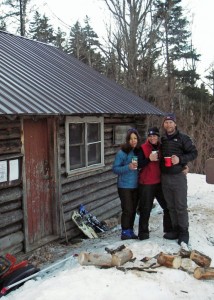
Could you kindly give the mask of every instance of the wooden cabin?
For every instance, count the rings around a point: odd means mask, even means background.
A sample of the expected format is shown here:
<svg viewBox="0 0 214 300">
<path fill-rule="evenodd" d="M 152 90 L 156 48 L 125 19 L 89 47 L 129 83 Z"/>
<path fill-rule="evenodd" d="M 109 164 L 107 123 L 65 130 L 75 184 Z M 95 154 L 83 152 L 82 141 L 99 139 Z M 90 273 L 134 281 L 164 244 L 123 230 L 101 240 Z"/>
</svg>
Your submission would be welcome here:
<svg viewBox="0 0 214 300">
<path fill-rule="evenodd" d="M 70 238 L 77 236 L 81 233 L 72 221 L 71 216 L 72 211 L 78 208 L 80 204 L 84 204 L 87 210 L 94 214 L 101 220 L 118 215 L 121 209 L 116 186 L 117 179 L 112 170 L 112 165 L 115 155 L 124 139 L 128 128 L 135 127 L 143 134 L 146 116 L 151 115 L 163 115 L 162 111 L 122 87 L 71 56 L 52 46 L 0 31 L 1 64 L 0 69 L 0 254 L 11 253 L 28 252 L 54 240 L 65 237 L 65 233 Z"/>
</svg>

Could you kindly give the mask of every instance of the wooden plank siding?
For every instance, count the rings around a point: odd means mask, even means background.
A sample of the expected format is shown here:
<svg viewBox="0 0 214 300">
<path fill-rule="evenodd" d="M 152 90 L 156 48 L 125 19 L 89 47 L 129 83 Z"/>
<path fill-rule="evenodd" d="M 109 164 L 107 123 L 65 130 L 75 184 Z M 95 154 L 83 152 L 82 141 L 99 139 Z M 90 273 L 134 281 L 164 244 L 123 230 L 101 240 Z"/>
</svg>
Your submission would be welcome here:
<svg viewBox="0 0 214 300">
<path fill-rule="evenodd" d="M 99 220 L 104 220 L 111 217 L 117 216 L 121 212 L 121 208 L 117 190 L 117 176 L 112 171 L 112 165 L 116 154 L 120 147 L 113 145 L 113 130 L 115 125 L 120 124 L 124 124 L 125 125 L 130 124 L 137 127 L 142 134 L 145 124 L 142 117 L 138 118 L 131 116 L 122 117 L 119 115 L 112 117 L 106 115 L 104 119 L 104 156 L 105 165 L 102 169 L 95 170 L 81 174 L 68 177 L 66 176 L 65 161 L 65 136 L 64 121 L 61 121 L 59 130 L 60 138 L 60 147 L 59 154 L 60 152 L 61 184 L 61 198 L 67 232 L 68 236 L 75 236 L 80 233 L 71 219 L 71 214 L 74 209 L 78 209 L 80 204 L 84 204 L 87 210 L 98 217 Z M 62 228 L 62 236 L 63 234 L 64 228 Z"/>
<path fill-rule="evenodd" d="M 22 198 L 23 194 L 22 187 L 22 180 L 15 180 L 8 183 L 4 182 L 0 183 L 0 251 L 1 255 L 8 252 L 13 253 L 17 253 L 23 250 L 24 233 L 23 232 L 23 219 Z M 18 119 L 14 118 L 11 120 L 2 116 L 0 119 L 0 159 L 4 160 L 15 157 L 21 157 L 21 122 L 19 118 Z"/>
<path fill-rule="evenodd" d="M 65 227 L 68 238 L 73 238 L 79 235 L 80 231 L 72 221 L 71 214 L 74 209 L 78 209 L 80 204 L 84 204 L 87 210 L 98 217 L 98 219 L 103 220 L 120 215 L 121 209 L 117 189 L 117 177 L 112 171 L 112 165 L 116 154 L 119 149 L 119 145 L 114 145 L 113 140 L 114 126 L 119 124 L 124 125 L 130 124 L 134 127 L 137 127 L 141 135 L 145 125 L 145 119 L 141 117 L 116 115 L 112 116 L 104 114 L 104 167 L 87 172 L 70 176 L 66 175 L 65 160 L 65 116 L 54 116 L 53 129 L 50 133 L 50 140 L 56 136 L 56 150 L 51 158 L 53 162 L 53 168 L 52 173 L 56 174 L 53 183 L 53 192 L 57 202 L 57 211 L 53 215 L 56 237 L 65 238 Z M 27 215 L 26 206 L 25 185 L 25 160 L 23 156 L 24 139 L 22 132 L 22 117 L 10 118 L 0 117 L 0 160 L 2 160 L 19 157 L 23 165 L 23 176 L 18 180 L 0 183 L 0 254 L 3 255 L 9 252 L 13 254 L 25 251 L 28 251 L 25 246 L 27 236 L 25 220 Z"/>
</svg>

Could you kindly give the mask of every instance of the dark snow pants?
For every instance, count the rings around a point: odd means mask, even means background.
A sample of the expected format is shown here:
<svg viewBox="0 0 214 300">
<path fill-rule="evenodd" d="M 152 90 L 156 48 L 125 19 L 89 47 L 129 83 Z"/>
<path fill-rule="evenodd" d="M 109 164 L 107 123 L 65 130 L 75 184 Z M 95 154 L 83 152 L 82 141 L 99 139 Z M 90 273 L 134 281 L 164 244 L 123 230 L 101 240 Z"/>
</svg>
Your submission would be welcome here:
<svg viewBox="0 0 214 300">
<path fill-rule="evenodd" d="M 118 188 L 118 192 L 121 202 L 122 213 L 121 218 L 121 226 L 123 230 L 128 229 L 133 229 L 136 213 L 138 202 L 138 189 L 130 189 Z"/>
<path fill-rule="evenodd" d="M 187 206 L 187 177 L 183 172 L 178 174 L 162 174 L 161 179 L 162 187 L 163 191 L 167 204 L 170 214 L 174 231 L 178 232 L 179 236 L 179 239 L 184 240 L 188 243 L 189 235 L 188 231 L 189 225 Z"/>
<path fill-rule="evenodd" d="M 172 225 L 169 212 L 162 190 L 161 184 L 159 183 L 160 184 L 144 185 L 140 184 L 139 187 L 139 208 L 140 212 L 139 225 L 139 234 L 148 233 L 149 233 L 149 221 L 150 215 L 153 205 L 154 200 L 156 197 L 156 199 L 163 210 L 163 230 L 164 232 L 168 232 L 172 231 Z"/>
</svg>

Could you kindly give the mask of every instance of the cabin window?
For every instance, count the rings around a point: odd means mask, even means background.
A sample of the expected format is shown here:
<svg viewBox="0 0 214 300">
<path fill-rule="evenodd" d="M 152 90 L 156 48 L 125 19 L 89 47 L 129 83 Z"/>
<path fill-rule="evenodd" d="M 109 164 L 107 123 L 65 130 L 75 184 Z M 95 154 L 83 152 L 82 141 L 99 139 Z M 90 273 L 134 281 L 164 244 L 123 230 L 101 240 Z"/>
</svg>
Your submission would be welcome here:
<svg viewBox="0 0 214 300">
<path fill-rule="evenodd" d="M 113 144 L 116 145 L 120 145 L 126 142 L 127 131 L 135 126 L 131 125 L 116 125 L 114 126 L 113 137 Z"/>
<path fill-rule="evenodd" d="M 104 165 L 104 143 L 103 122 L 103 118 L 99 117 L 88 117 L 84 118 L 74 117 L 67 117 L 66 120 L 66 170 L 68 174 L 76 173 L 78 171 L 83 171 L 92 169 L 100 167 Z"/>
</svg>

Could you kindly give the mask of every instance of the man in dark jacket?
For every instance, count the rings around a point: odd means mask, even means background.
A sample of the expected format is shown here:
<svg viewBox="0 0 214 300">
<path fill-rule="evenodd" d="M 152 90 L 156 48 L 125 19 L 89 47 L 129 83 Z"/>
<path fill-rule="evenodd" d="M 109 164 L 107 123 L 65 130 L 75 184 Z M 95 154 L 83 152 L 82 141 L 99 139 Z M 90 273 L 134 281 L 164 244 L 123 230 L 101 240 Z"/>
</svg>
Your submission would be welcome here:
<svg viewBox="0 0 214 300">
<path fill-rule="evenodd" d="M 178 239 L 179 244 L 183 243 L 188 244 L 189 240 L 189 224 L 187 206 L 187 178 L 184 172 L 182 172 L 188 162 L 194 160 L 197 156 L 197 149 L 189 136 L 178 131 L 176 124 L 176 119 L 173 114 L 169 114 L 163 118 L 163 126 L 165 133 L 161 139 L 161 150 L 162 154 L 161 163 L 161 172 L 162 174 L 161 179 L 163 192 L 167 203 L 167 206 L 169 210 L 173 228 L 173 231 L 165 234 L 163 238 L 170 239 Z M 167 156 L 168 158 L 168 164 L 165 162 Z"/>
</svg>

